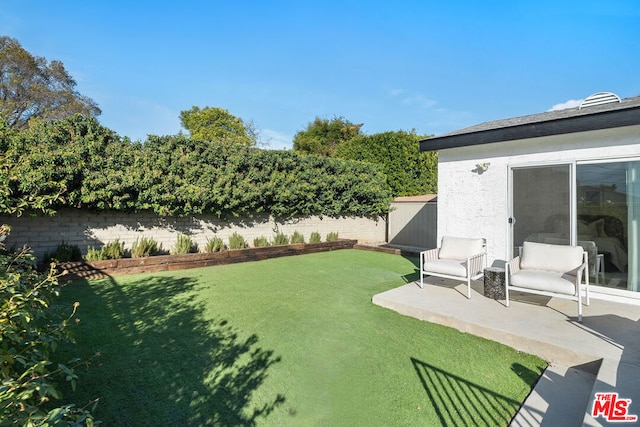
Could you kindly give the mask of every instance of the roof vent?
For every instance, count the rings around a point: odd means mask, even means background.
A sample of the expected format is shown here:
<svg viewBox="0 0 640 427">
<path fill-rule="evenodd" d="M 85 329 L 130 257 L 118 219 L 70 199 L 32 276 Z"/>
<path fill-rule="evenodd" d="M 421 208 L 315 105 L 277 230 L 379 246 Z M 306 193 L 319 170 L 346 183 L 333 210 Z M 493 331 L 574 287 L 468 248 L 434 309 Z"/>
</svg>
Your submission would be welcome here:
<svg viewBox="0 0 640 427">
<path fill-rule="evenodd" d="M 616 94 L 609 92 L 600 92 L 592 95 L 583 100 L 579 107 L 579 109 L 605 104 L 618 102 L 620 104 L 621 100 Z"/>
</svg>

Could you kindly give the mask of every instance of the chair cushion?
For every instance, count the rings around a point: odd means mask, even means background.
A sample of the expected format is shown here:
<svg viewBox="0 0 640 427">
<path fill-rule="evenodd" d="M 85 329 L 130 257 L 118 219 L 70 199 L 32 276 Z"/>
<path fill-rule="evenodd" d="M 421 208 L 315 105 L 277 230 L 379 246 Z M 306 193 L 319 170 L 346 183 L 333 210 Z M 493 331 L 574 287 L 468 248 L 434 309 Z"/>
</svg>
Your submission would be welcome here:
<svg viewBox="0 0 640 427">
<path fill-rule="evenodd" d="M 458 260 L 442 259 L 435 260 L 424 262 L 423 271 L 432 273 L 443 274 L 460 277 L 466 277 L 467 273 L 466 262 L 462 262 Z"/>
<path fill-rule="evenodd" d="M 483 246 L 484 242 L 482 238 L 463 238 L 447 236 L 443 236 L 438 256 L 445 259 L 466 261 L 469 258 L 483 252 Z"/>
<path fill-rule="evenodd" d="M 579 246 L 556 245 L 531 242 L 525 241 L 523 244 L 523 250 L 520 265 L 521 269 L 529 269 L 551 271 L 562 273 L 572 271 L 581 266 L 583 259 L 583 255 L 584 249 Z"/>
<path fill-rule="evenodd" d="M 535 290 L 545 291 L 570 295 L 576 295 L 575 282 L 575 276 L 567 275 L 557 272 L 534 270 L 520 270 L 510 276 L 510 286 L 520 287 Z"/>
</svg>

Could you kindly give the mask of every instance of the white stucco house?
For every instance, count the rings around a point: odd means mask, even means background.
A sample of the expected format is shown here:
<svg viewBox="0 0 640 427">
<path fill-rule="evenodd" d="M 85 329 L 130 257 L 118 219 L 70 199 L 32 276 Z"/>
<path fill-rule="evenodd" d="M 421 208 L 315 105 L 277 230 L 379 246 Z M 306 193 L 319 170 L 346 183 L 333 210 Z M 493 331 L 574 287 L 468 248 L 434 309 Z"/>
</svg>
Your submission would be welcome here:
<svg viewBox="0 0 640 427">
<path fill-rule="evenodd" d="M 443 235 L 487 238 L 488 265 L 503 266 L 505 261 L 512 258 L 524 241 L 582 245 L 592 254 L 592 297 L 640 304 L 640 97 L 621 99 L 612 93 L 600 93 L 587 97 L 580 107 L 488 122 L 421 141 L 421 151 L 438 151 L 438 242 Z"/>
</svg>

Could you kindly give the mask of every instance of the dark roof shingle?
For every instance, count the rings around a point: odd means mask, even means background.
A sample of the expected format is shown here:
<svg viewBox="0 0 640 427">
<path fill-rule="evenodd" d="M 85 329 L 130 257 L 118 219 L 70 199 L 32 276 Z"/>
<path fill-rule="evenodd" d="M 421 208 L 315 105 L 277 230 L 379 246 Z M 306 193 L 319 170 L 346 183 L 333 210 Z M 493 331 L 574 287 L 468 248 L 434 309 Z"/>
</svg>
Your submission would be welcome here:
<svg viewBox="0 0 640 427">
<path fill-rule="evenodd" d="M 581 109 L 573 108 L 546 112 L 532 115 L 486 122 L 442 135 L 420 141 L 421 151 L 429 151 L 489 143 L 576 132 L 640 124 L 640 96 L 623 99 L 619 102 L 604 104 Z"/>
</svg>

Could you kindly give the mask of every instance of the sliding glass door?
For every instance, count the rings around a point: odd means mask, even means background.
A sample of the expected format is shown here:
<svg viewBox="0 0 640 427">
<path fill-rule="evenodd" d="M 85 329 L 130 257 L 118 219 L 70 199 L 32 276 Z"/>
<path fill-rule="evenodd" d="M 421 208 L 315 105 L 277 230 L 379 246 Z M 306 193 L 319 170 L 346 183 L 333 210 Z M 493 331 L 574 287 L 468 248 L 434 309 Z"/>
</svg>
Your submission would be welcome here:
<svg viewBox="0 0 640 427">
<path fill-rule="evenodd" d="M 571 165 L 567 164 L 556 165 L 525 167 L 512 167 L 511 172 L 511 188 L 512 214 L 510 219 L 511 227 L 512 254 L 518 255 L 518 248 L 526 241 L 557 244 L 571 244 Z"/>
<path fill-rule="evenodd" d="M 597 250 L 603 280 L 599 283 L 609 289 L 628 290 L 638 292 L 640 288 L 639 244 L 640 240 L 640 161 L 622 161 L 578 164 L 576 168 L 577 203 L 577 230 L 578 240 L 593 242 Z"/>
<path fill-rule="evenodd" d="M 532 166 L 511 166 L 510 171 L 510 241 L 511 255 L 517 255 L 519 247 L 526 241 L 555 244 L 570 244 L 583 246 L 589 255 L 591 283 L 600 287 L 602 292 L 632 295 L 628 292 L 640 292 L 640 159 L 625 161 L 608 161 Z"/>
</svg>

